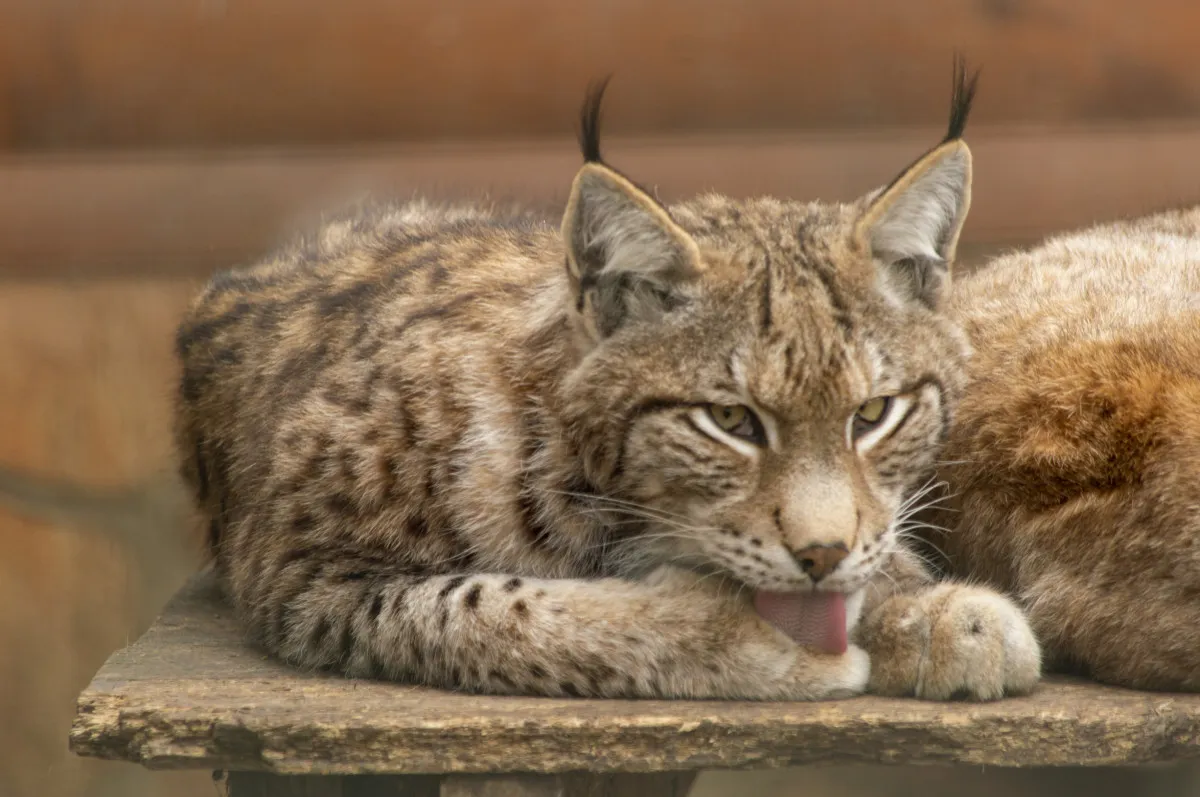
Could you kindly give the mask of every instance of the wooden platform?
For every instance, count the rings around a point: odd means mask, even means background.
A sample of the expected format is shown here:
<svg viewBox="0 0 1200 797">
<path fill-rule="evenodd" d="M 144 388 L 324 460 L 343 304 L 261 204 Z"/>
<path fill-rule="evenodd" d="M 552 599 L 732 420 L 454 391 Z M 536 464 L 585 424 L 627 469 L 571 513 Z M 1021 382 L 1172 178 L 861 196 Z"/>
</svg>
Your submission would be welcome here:
<svg viewBox="0 0 1200 797">
<path fill-rule="evenodd" d="M 294 672 L 247 645 L 209 577 L 200 575 L 174 599 L 147 635 L 109 659 L 80 698 L 69 745 L 77 754 L 137 762 L 152 768 L 199 768 L 315 775 L 446 773 L 643 773 L 852 762 L 997 765 L 1001 766 L 1138 764 L 1200 758 L 1200 696 L 1134 692 L 1065 679 L 1051 679 L 1032 696 L 986 704 L 943 704 L 867 697 L 827 703 L 680 702 L 491 698 Z"/>
</svg>

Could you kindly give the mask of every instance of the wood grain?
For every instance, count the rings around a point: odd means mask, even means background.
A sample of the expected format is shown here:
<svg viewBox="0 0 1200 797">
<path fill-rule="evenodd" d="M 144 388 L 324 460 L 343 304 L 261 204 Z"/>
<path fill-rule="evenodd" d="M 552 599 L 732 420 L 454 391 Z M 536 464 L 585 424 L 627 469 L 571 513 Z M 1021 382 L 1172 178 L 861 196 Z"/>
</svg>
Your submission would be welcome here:
<svg viewBox="0 0 1200 797">
<path fill-rule="evenodd" d="M 208 576 L 199 576 L 176 598 L 153 628 L 135 644 L 112 657 L 81 696 L 69 744 L 78 754 L 135 761 L 153 768 L 227 768 L 294 774 L 653 772 L 717 768 L 755 768 L 831 762 L 924 763 L 1018 766 L 1074 764 L 1136 764 L 1200 757 L 1200 696 L 1144 693 L 1108 688 L 1077 680 L 1051 679 L 1032 696 L 986 704 L 939 703 L 873 698 L 821 703 L 610 701 L 484 697 L 294 672 L 242 643 L 240 632 Z"/>
</svg>

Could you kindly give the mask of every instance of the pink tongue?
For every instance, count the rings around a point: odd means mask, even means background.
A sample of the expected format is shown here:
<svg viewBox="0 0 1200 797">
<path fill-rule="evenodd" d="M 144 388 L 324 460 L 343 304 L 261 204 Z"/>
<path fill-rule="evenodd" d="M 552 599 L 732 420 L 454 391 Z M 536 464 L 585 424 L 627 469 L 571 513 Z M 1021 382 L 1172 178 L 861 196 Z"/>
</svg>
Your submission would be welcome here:
<svg viewBox="0 0 1200 797">
<path fill-rule="evenodd" d="M 760 591 L 755 594 L 754 603 L 757 613 L 785 633 L 801 646 L 812 648 L 823 652 L 841 654 L 847 650 L 847 638 L 845 596 L 841 593 L 826 593 L 774 592 Z"/>
</svg>

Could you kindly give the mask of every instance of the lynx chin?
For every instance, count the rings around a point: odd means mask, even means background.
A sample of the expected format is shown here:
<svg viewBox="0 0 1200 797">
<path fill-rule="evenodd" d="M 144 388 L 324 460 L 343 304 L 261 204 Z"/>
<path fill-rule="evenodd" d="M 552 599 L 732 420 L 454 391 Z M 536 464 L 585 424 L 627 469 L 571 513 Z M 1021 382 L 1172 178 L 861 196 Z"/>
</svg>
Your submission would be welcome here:
<svg viewBox="0 0 1200 797">
<path fill-rule="evenodd" d="M 1019 608 L 987 588 L 934 582 L 906 544 L 963 385 L 967 339 L 940 309 L 970 198 L 971 155 L 962 137 L 975 86 L 959 63 L 946 137 L 884 187 L 847 204 L 706 195 L 667 207 L 601 157 L 601 83 L 585 98 L 580 136 L 583 158 L 560 222 L 485 204 L 384 206 L 336 221 L 257 265 L 218 275 L 193 304 L 176 339 L 182 368 L 176 427 L 184 474 L 208 523 L 217 570 L 244 624 L 270 652 L 301 667 L 483 693 L 616 697 L 810 700 L 874 692 L 934 699 L 993 699 L 1030 690 L 1040 675 L 1040 650 Z"/>
</svg>

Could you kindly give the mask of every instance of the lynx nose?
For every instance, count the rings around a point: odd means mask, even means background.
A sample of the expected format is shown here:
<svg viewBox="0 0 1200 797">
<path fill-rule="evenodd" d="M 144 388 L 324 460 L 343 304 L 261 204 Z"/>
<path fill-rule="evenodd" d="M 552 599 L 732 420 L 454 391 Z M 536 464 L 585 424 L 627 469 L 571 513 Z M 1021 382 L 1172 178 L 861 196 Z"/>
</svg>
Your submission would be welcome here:
<svg viewBox="0 0 1200 797">
<path fill-rule="evenodd" d="M 849 553 L 843 542 L 829 545 L 811 545 L 800 550 L 790 552 L 805 573 L 816 583 L 834 571 L 841 561 L 845 559 Z"/>
</svg>

